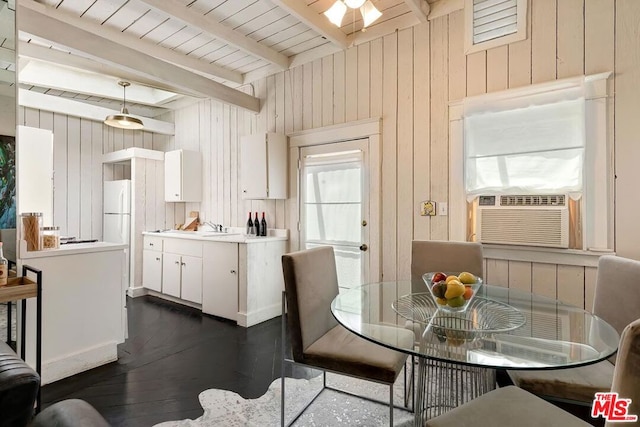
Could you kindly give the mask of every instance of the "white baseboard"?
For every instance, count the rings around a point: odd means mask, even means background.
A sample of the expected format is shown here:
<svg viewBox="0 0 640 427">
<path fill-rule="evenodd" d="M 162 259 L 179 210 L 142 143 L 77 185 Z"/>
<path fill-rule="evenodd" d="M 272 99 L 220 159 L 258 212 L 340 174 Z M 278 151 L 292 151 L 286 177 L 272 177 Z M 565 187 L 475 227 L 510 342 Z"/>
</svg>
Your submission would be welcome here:
<svg viewBox="0 0 640 427">
<path fill-rule="evenodd" d="M 149 293 L 147 289 L 143 287 L 129 287 L 127 290 L 127 295 L 130 297 L 135 298 L 141 296 L 147 295 Z"/>
<path fill-rule="evenodd" d="M 273 318 L 281 315 L 282 308 L 280 302 L 263 308 L 259 310 L 248 313 L 238 313 L 237 322 L 239 326 L 248 327 L 252 326 Z"/>
<path fill-rule="evenodd" d="M 117 360 L 117 341 L 111 341 L 79 352 L 68 354 L 54 360 L 43 361 L 42 367 L 41 384 L 45 385 L 85 371 Z"/>
<path fill-rule="evenodd" d="M 199 304 L 188 301 L 175 297 L 155 291 L 151 290 L 147 290 L 146 294 L 153 296 L 183 305 L 187 306 L 201 310 L 202 308 L 201 304 Z"/>
</svg>

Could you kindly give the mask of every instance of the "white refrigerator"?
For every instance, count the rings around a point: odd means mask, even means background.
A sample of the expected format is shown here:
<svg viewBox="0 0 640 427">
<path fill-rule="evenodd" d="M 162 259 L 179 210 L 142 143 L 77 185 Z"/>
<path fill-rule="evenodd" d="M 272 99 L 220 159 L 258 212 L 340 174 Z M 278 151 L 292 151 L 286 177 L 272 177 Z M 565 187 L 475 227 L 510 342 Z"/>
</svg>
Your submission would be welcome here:
<svg viewBox="0 0 640 427">
<path fill-rule="evenodd" d="M 119 243 L 130 244 L 131 208 L 131 180 L 119 180 L 117 181 L 108 181 L 104 182 L 103 202 L 103 210 L 104 214 L 103 223 L 103 241 L 113 243 Z"/>
<path fill-rule="evenodd" d="M 103 191 L 103 241 L 113 243 L 122 243 L 130 246 L 131 208 L 131 180 L 118 180 L 116 181 L 105 181 Z M 122 281 L 122 301 L 123 305 L 122 320 L 124 326 L 125 338 L 128 338 L 128 327 L 126 305 L 126 291 L 129 286 L 130 274 L 130 249 L 126 249 Z"/>
</svg>

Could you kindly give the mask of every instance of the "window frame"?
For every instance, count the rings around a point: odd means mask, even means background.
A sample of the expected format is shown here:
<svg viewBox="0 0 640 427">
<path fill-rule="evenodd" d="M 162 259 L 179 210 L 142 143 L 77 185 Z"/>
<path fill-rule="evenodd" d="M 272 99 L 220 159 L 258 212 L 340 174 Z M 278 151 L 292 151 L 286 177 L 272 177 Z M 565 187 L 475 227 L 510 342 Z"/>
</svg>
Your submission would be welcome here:
<svg viewBox="0 0 640 427">
<path fill-rule="evenodd" d="M 480 95 L 471 98 L 476 101 L 489 102 L 495 100 L 534 95 L 558 89 L 577 82 L 583 85 L 585 101 L 586 145 L 584 173 L 584 192 L 583 250 L 578 253 L 603 252 L 610 252 L 614 250 L 614 208 L 613 127 L 612 114 L 613 97 L 609 97 L 611 71 L 593 75 L 581 76 Z M 449 103 L 449 159 L 460 159 L 449 163 L 449 232 L 450 240 L 465 241 L 467 236 L 467 201 L 464 180 L 464 143 L 463 104 L 465 99 Z M 546 248 L 529 248 L 536 251 L 546 251 Z M 564 249 L 563 251 L 577 252 L 576 250 Z"/>
</svg>

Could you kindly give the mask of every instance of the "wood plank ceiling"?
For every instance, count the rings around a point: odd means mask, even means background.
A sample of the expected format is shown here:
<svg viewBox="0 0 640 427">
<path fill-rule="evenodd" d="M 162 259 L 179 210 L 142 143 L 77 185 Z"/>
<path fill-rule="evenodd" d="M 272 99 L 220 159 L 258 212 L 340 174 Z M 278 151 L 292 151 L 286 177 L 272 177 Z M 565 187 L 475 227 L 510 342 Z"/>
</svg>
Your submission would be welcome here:
<svg viewBox="0 0 640 427">
<path fill-rule="evenodd" d="M 259 78 L 415 24 L 426 19 L 430 7 L 425 0 L 371 0 L 384 15 L 363 32 L 360 11 L 347 12 L 340 29 L 331 24 L 323 14 L 336 0 L 19 0 L 19 51 L 25 62 L 42 61 L 113 77 L 113 85 L 119 79 L 126 79 L 138 84 L 174 92 L 188 98 L 211 97 L 255 111 L 260 105 L 244 86 Z M 54 87 L 49 83 L 32 80 L 21 85 L 21 89 L 117 108 L 121 101 L 117 92 L 98 90 L 94 93 L 75 91 L 72 85 Z M 171 97 L 161 101 L 132 103 L 130 107 L 151 116 L 182 105 L 179 98 Z"/>
</svg>

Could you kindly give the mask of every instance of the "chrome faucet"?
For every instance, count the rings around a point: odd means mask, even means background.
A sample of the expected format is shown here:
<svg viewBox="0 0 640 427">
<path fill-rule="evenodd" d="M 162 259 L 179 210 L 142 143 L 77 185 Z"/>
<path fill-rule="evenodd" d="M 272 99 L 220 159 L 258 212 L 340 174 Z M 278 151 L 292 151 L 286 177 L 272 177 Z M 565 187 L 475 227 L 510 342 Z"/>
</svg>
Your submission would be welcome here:
<svg viewBox="0 0 640 427">
<path fill-rule="evenodd" d="M 223 232 L 223 226 L 220 224 L 216 224 L 209 221 L 204 221 L 203 224 L 206 225 L 207 225 L 213 228 L 213 231 L 218 232 Z"/>
</svg>

